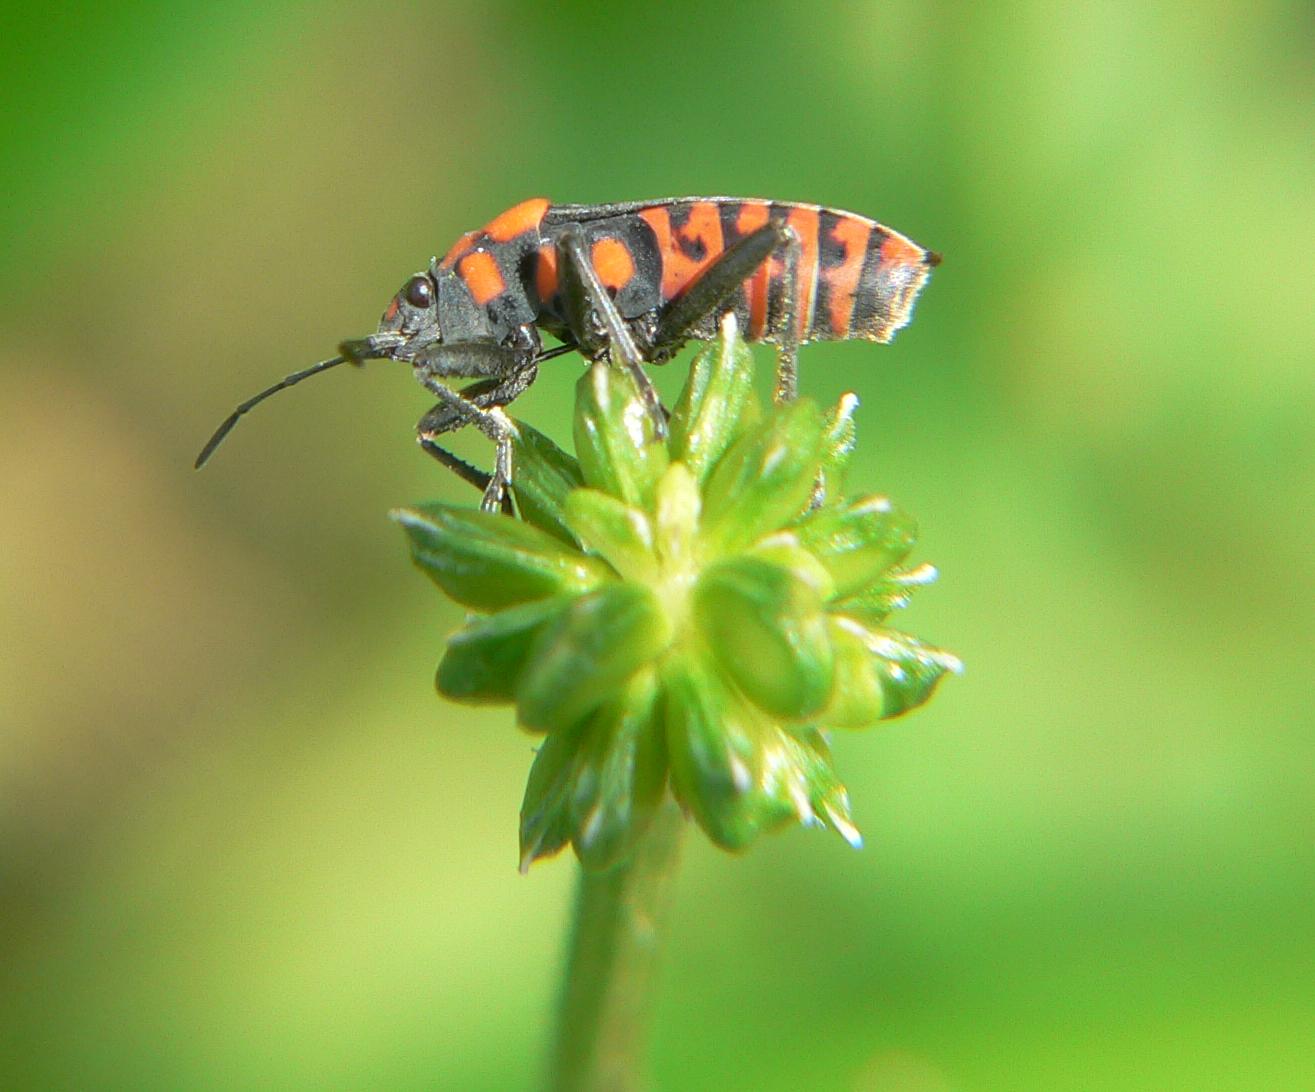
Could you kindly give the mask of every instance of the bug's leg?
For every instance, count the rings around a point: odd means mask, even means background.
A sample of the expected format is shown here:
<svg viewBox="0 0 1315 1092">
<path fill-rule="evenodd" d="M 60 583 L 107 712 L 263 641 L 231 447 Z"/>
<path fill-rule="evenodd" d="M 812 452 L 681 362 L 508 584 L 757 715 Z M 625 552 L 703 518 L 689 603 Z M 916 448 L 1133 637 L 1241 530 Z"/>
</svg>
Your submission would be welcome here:
<svg viewBox="0 0 1315 1092">
<path fill-rule="evenodd" d="M 421 447 L 464 479 L 484 489 L 481 508 L 487 511 L 510 510 L 510 497 L 507 490 L 511 480 L 511 440 L 513 427 L 500 409 L 530 386 L 537 373 L 537 360 L 511 347 L 454 344 L 433 346 L 417 356 L 413 363 L 418 380 L 440 400 L 420 421 L 418 427 Z M 495 463 L 492 475 L 485 475 L 438 445 L 437 437 L 468 424 L 475 426 L 495 443 Z M 441 382 L 441 376 L 466 376 L 484 373 L 487 377 L 458 393 Z"/>
<path fill-rule="evenodd" d="M 761 266 L 775 250 L 786 245 L 790 229 L 780 223 L 768 223 L 735 242 L 711 263 L 702 272 L 660 315 L 653 339 L 654 350 L 664 356 L 678 348 L 689 336 L 691 331 L 701 320 L 722 310 L 734 294 Z"/>
<path fill-rule="evenodd" d="M 775 398 L 778 403 L 792 401 L 797 397 L 798 381 L 797 360 L 799 340 L 799 274 L 802 252 L 800 239 L 793 228 L 786 226 L 783 247 L 783 269 L 781 289 L 780 332 L 777 347 L 777 377 Z"/>
<path fill-rule="evenodd" d="M 666 437 L 666 414 L 656 391 L 643 368 L 643 357 L 610 295 L 602 284 L 578 234 L 568 230 L 557 239 L 560 259 L 561 294 L 567 322 L 573 336 L 586 355 L 593 357 L 605 346 L 609 348 L 613 362 L 625 368 L 634 380 L 660 438 Z M 601 321 L 603 337 L 599 337 L 593 326 L 594 314 Z"/>
</svg>

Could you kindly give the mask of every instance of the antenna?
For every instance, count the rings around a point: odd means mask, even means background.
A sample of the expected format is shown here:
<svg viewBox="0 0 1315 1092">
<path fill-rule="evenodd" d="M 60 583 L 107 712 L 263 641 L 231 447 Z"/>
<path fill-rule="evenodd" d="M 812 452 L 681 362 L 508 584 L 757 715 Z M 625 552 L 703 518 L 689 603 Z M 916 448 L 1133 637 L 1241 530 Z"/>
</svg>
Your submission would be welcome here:
<svg viewBox="0 0 1315 1092">
<path fill-rule="evenodd" d="M 200 469 L 207 461 L 237 423 L 239 419 L 255 406 L 272 395 L 296 384 L 307 378 L 349 361 L 346 356 L 339 356 L 321 362 L 288 376 L 279 382 L 240 404 L 223 422 L 216 430 L 202 449 L 194 464 L 194 469 Z"/>
</svg>

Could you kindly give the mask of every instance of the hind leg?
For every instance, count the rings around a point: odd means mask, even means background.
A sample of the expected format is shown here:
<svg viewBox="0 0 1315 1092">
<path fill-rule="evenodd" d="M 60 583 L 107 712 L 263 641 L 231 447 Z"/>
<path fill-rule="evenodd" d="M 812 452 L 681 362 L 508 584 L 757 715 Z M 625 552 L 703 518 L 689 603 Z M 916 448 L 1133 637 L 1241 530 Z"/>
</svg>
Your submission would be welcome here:
<svg viewBox="0 0 1315 1092">
<path fill-rule="evenodd" d="M 655 353 L 665 356 L 677 349 L 700 321 L 725 309 L 736 292 L 774 255 L 782 261 L 781 304 L 775 323 L 781 327 L 777 345 L 776 401 L 792 401 L 797 393 L 798 308 L 799 270 L 802 248 L 795 230 L 784 223 L 773 222 L 766 224 L 735 242 L 715 260 L 665 309 L 658 322 L 653 341 Z"/>
<path fill-rule="evenodd" d="M 567 231 L 558 238 L 557 246 L 561 261 L 561 293 L 566 321 L 576 342 L 587 356 L 594 358 L 605 348 L 609 349 L 612 361 L 626 369 L 636 384 L 659 438 L 666 437 L 666 413 L 656 391 L 643 368 L 643 357 L 611 296 L 601 282 L 580 238 L 574 231 Z"/>
</svg>

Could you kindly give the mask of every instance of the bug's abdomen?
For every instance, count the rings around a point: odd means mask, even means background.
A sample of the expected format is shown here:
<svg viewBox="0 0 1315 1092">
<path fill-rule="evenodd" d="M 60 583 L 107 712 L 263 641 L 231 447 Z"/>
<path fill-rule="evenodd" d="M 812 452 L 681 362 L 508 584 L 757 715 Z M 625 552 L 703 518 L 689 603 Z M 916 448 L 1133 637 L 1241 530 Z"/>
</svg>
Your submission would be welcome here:
<svg viewBox="0 0 1315 1092">
<path fill-rule="evenodd" d="M 938 257 L 893 230 L 858 214 L 806 204 L 714 196 L 608 206 L 552 206 L 543 222 L 545 246 L 538 259 L 538 294 L 546 312 L 556 313 L 555 249 L 550 243 L 557 231 L 569 226 L 585 235 L 604 284 L 614 291 L 621 315 L 631 319 L 675 299 L 733 243 L 770 221 L 790 225 L 800 242 L 794 321 L 800 341 L 858 338 L 885 342 L 908 321 L 917 295 Z M 748 339 L 780 341 L 785 319 L 785 263 L 777 253 L 731 295 L 725 308 L 701 321 L 690 333 L 694 338 L 712 338 L 721 313 L 734 309 Z"/>
</svg>

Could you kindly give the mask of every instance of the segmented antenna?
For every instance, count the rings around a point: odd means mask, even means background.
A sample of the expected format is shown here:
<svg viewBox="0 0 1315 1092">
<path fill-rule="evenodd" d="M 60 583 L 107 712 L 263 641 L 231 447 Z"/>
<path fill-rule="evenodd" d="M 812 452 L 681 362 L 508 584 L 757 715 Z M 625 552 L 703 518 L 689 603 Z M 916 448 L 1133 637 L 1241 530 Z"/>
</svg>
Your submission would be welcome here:
<svg viewBox="0 0 1315 1092">
<path fill-rule="evenodd" d="M 219 426 L 200 452 L 195 461 L 194 468 L 199 469 L 205 464 L 242 416 L 266 398 L 307 378 L 348 361 L 347 357 L 337 356 L 290 375 L 279 382 L 240 404 Z"/>
</svg>

